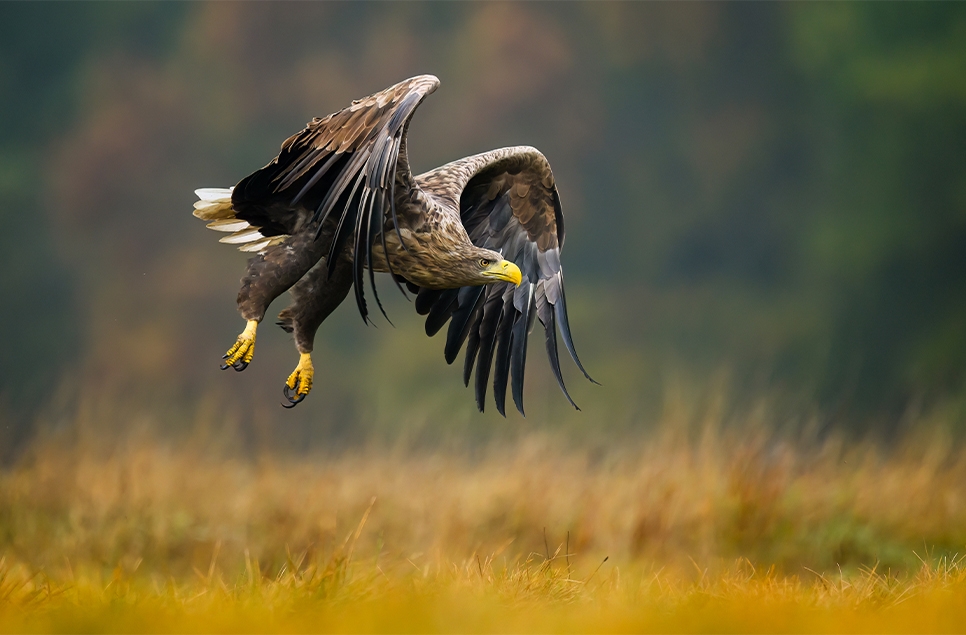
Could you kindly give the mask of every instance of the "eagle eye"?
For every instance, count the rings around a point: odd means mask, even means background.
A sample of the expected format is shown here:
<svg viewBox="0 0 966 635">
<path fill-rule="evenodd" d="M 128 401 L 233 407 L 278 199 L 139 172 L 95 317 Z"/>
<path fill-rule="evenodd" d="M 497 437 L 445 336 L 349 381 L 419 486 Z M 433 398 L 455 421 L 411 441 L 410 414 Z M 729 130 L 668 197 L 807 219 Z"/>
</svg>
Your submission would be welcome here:
<svg viewBox="0 0 966 635">
<path fill-rule="evenodd" d="M 490 260 L 486 259 L 481 259 L 479 262 L 482 267 L 486 267 L 490 265 Z"/>
</svg>

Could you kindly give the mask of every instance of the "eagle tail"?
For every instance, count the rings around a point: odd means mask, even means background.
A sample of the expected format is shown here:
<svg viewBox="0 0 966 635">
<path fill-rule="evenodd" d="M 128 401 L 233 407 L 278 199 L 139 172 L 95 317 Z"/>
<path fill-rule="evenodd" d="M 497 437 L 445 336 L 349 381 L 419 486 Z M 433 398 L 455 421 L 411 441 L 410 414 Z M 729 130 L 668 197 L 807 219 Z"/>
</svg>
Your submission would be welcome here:
<svg viewBox="0 0 966 635">
<path fill-rule="evenodd" d="M 232 205 L 232 188 L 203 188 L 194 191 L 199 199 L 194 205 L 193 216 L 208 221 L 207 227 L 216 231 L 230 233 L 230 235 L 221 238 L 219 242 L 238 245 L 240 251 L 258 253 L 285 240 L 289 236 L 285 235 L 266 237 L 256 228 L 246 221 L 238 218 Z"/>
</svg>

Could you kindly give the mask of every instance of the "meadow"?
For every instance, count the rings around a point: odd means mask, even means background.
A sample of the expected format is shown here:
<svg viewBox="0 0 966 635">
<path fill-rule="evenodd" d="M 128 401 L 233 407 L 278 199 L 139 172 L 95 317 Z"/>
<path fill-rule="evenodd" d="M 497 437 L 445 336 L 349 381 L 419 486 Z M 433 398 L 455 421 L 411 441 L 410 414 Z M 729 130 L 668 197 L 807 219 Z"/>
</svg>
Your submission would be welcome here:
<svg viewBox="0 0 966 635">
<path fill-rule="evenodd" d="M 590 444 L 537 430 L 460 449 L 371 443 L 327 452 L 240 452 L 190 438 L 177 440 L 141 429 L 111 438 L 71 429 L 41 435 L 0 478 L 0 630 L 35 632 L 279 631 L 400 632 L 695 632 L 961 632 L 966 615 L 966 450 L 935 425 L 912 426 L 899 443 L 775 431 L 766 425 L 725 425 L 709 419 L 689 426 L 671 419 L 632 441 Z"/>
</svg>

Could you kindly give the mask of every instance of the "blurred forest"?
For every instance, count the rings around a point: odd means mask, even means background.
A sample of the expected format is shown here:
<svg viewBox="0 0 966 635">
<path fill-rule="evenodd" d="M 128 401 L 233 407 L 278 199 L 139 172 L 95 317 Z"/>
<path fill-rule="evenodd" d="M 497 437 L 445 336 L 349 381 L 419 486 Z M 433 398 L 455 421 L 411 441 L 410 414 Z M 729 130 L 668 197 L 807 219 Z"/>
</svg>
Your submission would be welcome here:
<svg viewBox="0 0 966 635">
<path fill-rule="evenodd" d="M 966 4 L 790 3 L 224 3 L 0 3 L 0 319 L 0 446 L 7 457 L 40 426 L 69 420 L 107 431 L 144 425 L 176 430 L 210 429 L 247 446 L 325 447 L 383 433 L 430 439 L 445 430 L 470 438 L 543 426 L 592 434 L 637 432 L 669 410 L 747 412 L 765 403 L 779 424 L 878 433 L 886 437 L 909 422 L 931 416 L 957 429 L 966 421 Z M 568 367 L 567 380 L 583 412 L 573 413 L 559 394 L 540 346 L 532 346 L 527 382 L 528 419 L 478 413 L 457 369 L 444 365 L 441 340 L 427 340 L 411 306 L 398 297 L 388 307 L 396 326 L 365 327 L 349 301 L 319 330 L 316 391 L 292 413 L 279 408 L 282 383 L 298 359 L 287 335 L 274 327 L 261 329 L 255 363 L 243 374 L 218 372 L 218 360 L 242 326 L 233 303 L 246 258 L 222 244 L 191 215 L 195 187 L 231 185 L 275 156 L 280 143 L 308 120 L 419 72 L 436 74 L 443 85 L 416 113 L 409 143 L 414 169 L 422 171 L 452 159 L 503 145 L 532 144 L 547 154 L 559 182 L 569 232 L 564 256 L 573 331 L 583 362 L 604 387 L 590 386 Z"/>
</svg>

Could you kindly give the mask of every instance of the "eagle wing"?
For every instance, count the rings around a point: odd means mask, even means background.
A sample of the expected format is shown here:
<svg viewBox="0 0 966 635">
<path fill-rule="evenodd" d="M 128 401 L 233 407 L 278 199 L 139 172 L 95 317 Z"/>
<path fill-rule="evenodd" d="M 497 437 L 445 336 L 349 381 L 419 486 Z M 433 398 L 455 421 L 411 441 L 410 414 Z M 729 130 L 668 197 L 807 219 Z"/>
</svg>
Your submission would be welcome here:
<svg viewBox="0 0 966 635">
<path fill-rule="evenodd" d="M 349 107 L 321 119 L 314 119 L 301 131 L 285 141 L 278 156 L 268 165 L 242 180 L 232 191 L 231 201 L 235 217 L 246 222 L 264 237 L 292 235 L 313 225 L 318 238 L 327 219 L 337 219 L 328 250 L 327 263 L 331 276 L 339 253 L 348 240 L 352 240 L 353 274 L 356 300 L 363 319 L 369 319 L 363 292 L 363 267 L 368 264 L 374 293 L 371 246 L 389 219 L 395 224 L 395 186 L 414 187 L 405 149 L 405 138 L 409 122 L 416 108 L 438 85 L 438 79 L 431 75 L 422 75 L 404 81 L 368 97 L 354 101 Z"/>
<path fill-rule="evenodd" d="M 449 320 L 444 354 L 447 362 L 452 364 L 465 342 L 464 383 L 468 386 L 475 365 L 475 393 L 478 408 L 483 411 L 488 380 L 492 367 L 494 396 L 498 411 L 504 416 L 507 383 L 512 374 L 512 397 L 517 408 L 523 415 L 523 385 L 528 337 L 536 317 L 544 327 L 546 349 L 554 376 L 568 401 L 577 409 L 565 386 L 559 363 L 557 332 L 580 371 L 592 381 L 580 362 L 573 343 L 567 313 L 560 254 L 564 238 L 564 220 L 552 172 L 546 158 L 533 147 L 507 148 L 460 160 L 415 178 L 422 190 L 459 203 L 461 219 L 474 245 L 499 252 L 519 267 L 524 277 L 518 288 L 507 282 L 449 290 L 418 289 L 416 311 L 426 316 L 426 333 L 432 337 Z"/>
</svg>

